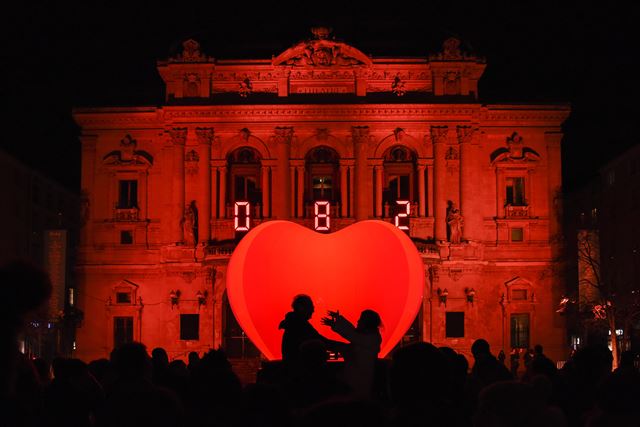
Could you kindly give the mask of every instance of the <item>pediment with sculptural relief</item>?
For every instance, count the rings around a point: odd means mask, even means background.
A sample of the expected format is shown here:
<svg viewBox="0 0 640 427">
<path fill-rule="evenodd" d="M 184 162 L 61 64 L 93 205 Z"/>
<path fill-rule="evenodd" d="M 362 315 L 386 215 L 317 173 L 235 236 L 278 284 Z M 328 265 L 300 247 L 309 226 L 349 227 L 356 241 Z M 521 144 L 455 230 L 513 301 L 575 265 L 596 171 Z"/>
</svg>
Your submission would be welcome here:
<svg viewBox="0 0 640 427">
<path fill-rule="evenodd" d="M 284 65 L 304 67 L 338 67 L 371 66 L 373 61 L 366 55 L 359 50 L 345 43 L 336 41 L 329 38 L 331 29 L 323 27 L 316 27 L 311 29 L 315 38 L 304 41 L 288 49 L 273 59 L 272 64 L 275 66 Z"/>
</svg>

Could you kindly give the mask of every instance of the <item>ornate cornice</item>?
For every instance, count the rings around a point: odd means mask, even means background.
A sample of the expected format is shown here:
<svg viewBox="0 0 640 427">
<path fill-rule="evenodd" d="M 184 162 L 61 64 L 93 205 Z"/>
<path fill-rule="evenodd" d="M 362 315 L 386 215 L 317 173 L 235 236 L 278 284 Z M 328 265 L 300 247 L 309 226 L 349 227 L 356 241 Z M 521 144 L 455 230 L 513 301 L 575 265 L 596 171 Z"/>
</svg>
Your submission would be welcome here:
<svg viewBox="0 0 640 427">
<path fill-rule="evenodd" d="M 287 143 L 287 144 L 291 143 L 292 138 L 294 133 L 293 127 L 276 127 L 274 130 L 274 140 L 278 143 Z"/>
</svg>

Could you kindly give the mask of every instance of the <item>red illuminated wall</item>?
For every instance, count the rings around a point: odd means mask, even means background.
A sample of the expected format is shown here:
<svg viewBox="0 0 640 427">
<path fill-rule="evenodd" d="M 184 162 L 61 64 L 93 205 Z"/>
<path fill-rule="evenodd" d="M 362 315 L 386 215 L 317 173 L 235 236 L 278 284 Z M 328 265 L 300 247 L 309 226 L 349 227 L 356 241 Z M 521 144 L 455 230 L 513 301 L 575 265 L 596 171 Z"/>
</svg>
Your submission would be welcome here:
<svg viewBox="0 0 640 427">
<path fill-rule="evenodd" d="M 80 280 L 78 299 L 86 317 L 78 333 L 77 356 L 88 359 L 107 356 L 114 343 L 115 324 L 120 321 L 118 334 L 168 349 L 170 356 L 184 358 L 188 352 L 229 345 L 234 334 L 225 296 L 227 266 L 238 235 L 234 229 L 234 203 L 250 200 L 250 227 L 275 219 L 285 219 L 309 228 L 314 228 L 314 200 L 330 200 L 330 231 L 337 231 L 360 220 L 375 219 L 394 223 L 396 200 L 409 200 L 409 233 L 420 253 L 426 278 L 417 331 L 420 338 L 467 353 L 473 340 L 486 337 L 495 351 L 511 348 L 513 314 L 528 318 L 529 346 L 540 342 L 551 356 L 561 359 L 565 351 L 564 324 L 554 310 L 563 288 L 556 260 L 560 230 L 555 202 L 561 186 L 560 155 L 561 125 L 570 112 L 564 105 L 488 105 L 477 102 L 477 83 L 485 67 L 484 60 L 461 50 L 456 40 L 446 40 L 442 51 L 421 59 L 372 59 L 351 46 L 322 38 L 322 33 L 268 60 L 243 61 L 213 60 L 200 51 L 196 41 L 186 41 L 180 54 L 157 64 L 167 88 L 166 104 L 160 107 L 75 109 L 74 118 L 82 128 L 82 183 L 85 221 L 78 265 Z M 198 339 L 180 339 L 180 318 L 186 314 L 199 314 Z M 464 336 L 447 336 L 446 312 L 464 313 Z M 458 240 L 451 234 L 450 200 L 465 220 Z M 442 102 L 443 95 L 457 95 L 458 103 Z M 318 104 L 315 100 L 334 96 L 335 102 Z M 273 245 L 276 255 L 283 247 Z"/>
</svg>

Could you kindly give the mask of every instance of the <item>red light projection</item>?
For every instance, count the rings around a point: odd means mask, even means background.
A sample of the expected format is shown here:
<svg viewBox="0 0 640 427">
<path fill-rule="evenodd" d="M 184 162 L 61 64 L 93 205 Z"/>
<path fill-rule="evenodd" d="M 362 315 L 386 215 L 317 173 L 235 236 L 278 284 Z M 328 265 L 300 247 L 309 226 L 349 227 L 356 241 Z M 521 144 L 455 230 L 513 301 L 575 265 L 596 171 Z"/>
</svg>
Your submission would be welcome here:
<svg viewBox="0 0 640 427">
<path fill-rule="evenodd" d="M 327 201 L 316 201 L 314 205 L 315 214 L 314 227 L 316 231 L 330 231 L 330 203 Z M 321 208 L 324 212 L 320 212 Z"/>
<path fill-rule="evenodd" d="M 237 231 L 248 231 L 250 227 L 250 203 L 247 201 L 239 201 L 235 202 L 234 209 L 234 229 Z"/>
<path fill-rule="evenodd" d="M 231 257 L 227 272 L 227 291 L 231 307 L 239 323 L 253 343 L 271 360 L 280 358 L 282 330 L 278 330 L 278 325 L 290 308 L 293 297 L 301 292 L 310 295 L 315 303 L 315 313 L 310 322 L 324 335 L 334 339 L 341 339 L 327 327 L 320 325 L 320 318 L 329 310 L 338 310 L 355 323 L 363 309 L 373 309 L 379 313 L 383 321 L 381 357 L 385 356 L 401 338 L 416 317 L 421 304 L 424 285 L 424 265 L 414 245 L 406 235 L 392 224 L 380 221 L 360 221 L 336 233 L 326 234 L 318 233 L 291 222 L 283 221 L 269 221 L 253 229 L 242 239 Z"/>
<path fill-rule="evenodd" d="M 396 202 L 398 206 L 404 206 L 406 212 L 401 212 L 396 215 L 394 219 L 395 221 L 395 225 L 398 229 L 409 231 L 408 219 L 410 214 L 410 202 L 405 200 L 401 201 L 400 200 Z M 401 218 L 403 219 L 401 224 Z"/>
</svg>

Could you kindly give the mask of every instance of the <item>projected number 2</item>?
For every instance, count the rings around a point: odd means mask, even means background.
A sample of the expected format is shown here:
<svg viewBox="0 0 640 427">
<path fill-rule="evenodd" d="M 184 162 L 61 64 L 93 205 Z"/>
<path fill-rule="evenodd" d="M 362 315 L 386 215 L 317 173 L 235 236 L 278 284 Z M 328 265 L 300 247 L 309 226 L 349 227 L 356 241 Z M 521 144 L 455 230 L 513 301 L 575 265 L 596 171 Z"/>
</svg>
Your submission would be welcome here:
<svg viewBox="0 0 640 427">
<path fill-rule="evenodd" d="M 396 201 L 398 208 L 398 212 L 395 216 L 395 226 L 402 230 L 409 230 L 410 201 L 402 201 L 398 200 L 400 201 Z"/>
<path fill-rule="evenodd" d="M 248 231 L 250 227 L 250 203 L 247 201 L 239 201 L 235 202 L 234 211 L 234 225 L 235 231 Z"/>
<path fill-rule="evenodd" d="M 330 227 L 330 203 L 327 201 L 316 201 L 314 209 L 315 216 L 314 227 L 316 231 L 329 231 Z"/>
</svg>

